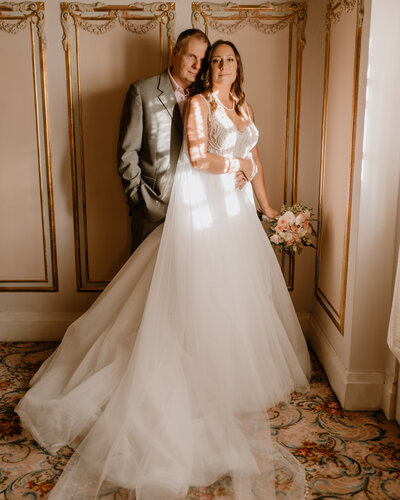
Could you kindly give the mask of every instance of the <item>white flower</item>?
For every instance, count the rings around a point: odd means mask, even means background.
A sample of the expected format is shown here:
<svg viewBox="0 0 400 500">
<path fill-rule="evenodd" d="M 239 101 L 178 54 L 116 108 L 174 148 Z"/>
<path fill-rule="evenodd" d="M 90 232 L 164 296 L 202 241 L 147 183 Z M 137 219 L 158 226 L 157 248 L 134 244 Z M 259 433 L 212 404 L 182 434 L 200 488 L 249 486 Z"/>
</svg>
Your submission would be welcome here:
<svg viewBox="0 0 400 500">
<path fill-rule="evenodd" d="M 280 238 L 278 234 L 274 234 L 270 239 L 273 243 L 277 244 L 281 243 Z"/>
<path fill-rule="evenodd" d="M 296 225 L 301 226 L 304 222 L 306 219 L 306 217 L 304 213 L 300 213 L 295 219 L 295 221 Z"/>
<path fill-rule="evenodd" d="M 283 216 L 286 220 L 289 225 L 293 225 L 291 224 L 295 223 L 295 218 L 296 218 L 292 211 L 286 211 Z"/>
<path fill-rule="evenodd" d="M 293 239 L 293 234 L 290 232 L 288 232 L 284 234 L 284 240 L 287 242 Z"/>
</svg>

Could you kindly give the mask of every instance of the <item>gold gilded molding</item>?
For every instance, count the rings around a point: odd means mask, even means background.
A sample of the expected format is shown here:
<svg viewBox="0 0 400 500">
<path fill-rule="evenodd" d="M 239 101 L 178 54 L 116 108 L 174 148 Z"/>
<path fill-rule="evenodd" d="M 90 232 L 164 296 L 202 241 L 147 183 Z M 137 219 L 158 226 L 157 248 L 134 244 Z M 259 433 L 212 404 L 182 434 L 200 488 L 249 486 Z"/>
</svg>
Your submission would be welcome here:
<svg viewBox="0 0 400 500">
<path fill-rule="evenodd" d="M 109 5 L 98 2 L 93 4 L 72 2 L 74 3 L 60 3 L 61 11 L 61 22 L 63 29 L 63 46 L 65 51 L 67 51 L 67 40 L 71 38 L 71 27 L 72 23 L 82 29 L 92 34 L 100 35 L 104 34 L 119 25 L 126 30 L 132 33 L 139 34 L 146 34 L 148 31 L 165 26 L 168 42 L 168 50 L 171 51 L 174 33 L 175 21 L 175 3 L 171 2 L 166 3 L 158 2 L 146 4 L 142 3 L 137 3 L 129 5 Z M 163 43 L 162 36 L 160 36 L 160 53 L 161 57 L 160 70 L 164 68 L 163 51 Z M 139 25 L 134 21 L 147 21 Z M 102 22 L 100 25 L 98 21 Z"/>
<path fill-rule="evenodd" d="M 327 6 L 326 13 L 327 23 L 332 23 L 336 24 L 339 22 L 343 12 L 350 13 L 353 11 L 357 3 L 357 0 L 329 0 Z M 331 26 L 327 26 L 328 28 Z"/>
<path fill-rule="evenodd" d="M 0 30 L 10 34 L 15 34 L 27 27 L 28 23 L 33 21 L 37 31 L 37 35 L 45 49 L 46 45 L 46 38 L 44 28 L 45 21 L 44 8 L 45 10 L 44 2 L 32 2 L 26 1 L 17 3 L 11 2 L 4 2 L 0 3 L 0 10 L 2 14 L 0 17 Z M 8 12 L 8 16 L 4 14 Z"/>
<path fill-rule="evenodd" d="M 318 212 L 318 228 L 315 282 L 315 295 L 318 300 L 339 331 L 343 335 L 344 329 L 349 250 L 353 180 L 357 118 L 361 42 L 364 11 L 364 0 L 327 0 L 326 7 L 325 59 L 322 122 L 320 168 L 320 178 Z M 349 160 L 346 191 L 346 201 L 345 224 L 343 243 L 343 255 L 341 272 L 340 297 L 339 311 L 332 302 L 322 290 L 319 281 L 319 275 L 321 263 L 321 237 L 324 220 L 323 201 L 326 154 L 328 105 L 328 93 L 330 61 L 330 43 L 332 24 L 337 24 L 340 20 L 343 13 L 350 13 L 357 7 L 357 15 L 355 35 L 352 108 L 351 145 L 349 153 Z"/>
<path fill-rule="evenodd" d="M 269 2 L 256 5 L 241 5 L 230 2 L 223 4 L 208 2 L 194 2 L 192 5 L 192 24 L 194 28 L 204 29 L 207 35 L 209 27 L 224 34 L 231 34 L 249 26 L 265 34 L 273 34 L 287 27 L 291 23 L 296 23 L 304 34 L 304 25 L 306 18 L 306 2 L 293 3 L 295 2 L 277 3 Z M 226 21 L 234 21 L 233 23 L 225 24 Z"/>
<path fill-rule="evenodd" d="M 229 36 L 247 27 L 254 29 L 265 35 L 273 35 L 287 28 L 289 41 L 288 62 L 286 132 L 284 185 L 283 190 L 283 204 L 294 204 L 297 200 L 297 183 L 299 140 L 302 54 L 305 43 L 305 29 L 307 9 L 307 2 L 291 2 L 279 3 L 271 2 L 248 5 L 242 5 L 230 2 L 222 4 L 209 2 L 193 2 L 192 7 L 192 27 L 204 30 L 207 35 L 209 28 Z M 293 290 L 294 284 L 294 258 L 283 254 L 280 257 L 282 271 L 285 277 L 289 290 Z"/>
<path fill-rule="evenodd" d="M 36 124 L 36 137 L 40 194 L 43 252 L 45 276 L 44 280 L 15 280 L 11 279 L 5 280 L 0 280 L 0 291 L 13 291 L 17 292 L 34 291 L 58 291 L 58 281 L 53 192 L 49 128 L 47 82 L 45 19 L 45 2 L 2 2 L 0 6 L 0 30 L 8 34 L 14 35 L 29 27 L 30 31 L 34 91 Z"/>
<path fill-rule="evenodd" d="M 73 190 L 76 278 L 78 291 L 102 291 L 109 282 L 93 278 L 90 274 L 88 250 L 88 236 L 86 210 L 85 177 L 85 168 L 83 156 L 84 139 L 83 135 L 81 91 L 80 85 L 79 44 L 79 34 L 81 30 L 91 34 L 99 36 L 104 35 L 113 29 L 119 27 L 135 35 L 144 35 L 152 30 L 159 30 L 160 46 L 160 72 L 167 66 L 174 42 L 175 16 L 175 2 L 136 3 L 129 5 L 111 5 L 98 2 L 96 3 L 64 2 L 60 4 L 61 14 L 61 23 L 63 31 L 62 43 L 65 53 L 69 117 L 69 128 L 72 178 Z"/>
</svg>

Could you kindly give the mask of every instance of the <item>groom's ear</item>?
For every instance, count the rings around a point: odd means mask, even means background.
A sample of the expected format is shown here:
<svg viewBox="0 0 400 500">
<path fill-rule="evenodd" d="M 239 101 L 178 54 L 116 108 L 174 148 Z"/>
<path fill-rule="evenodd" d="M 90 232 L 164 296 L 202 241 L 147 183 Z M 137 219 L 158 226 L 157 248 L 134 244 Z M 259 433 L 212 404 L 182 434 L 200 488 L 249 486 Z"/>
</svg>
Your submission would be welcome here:
<svg viewBox="0 0 400 500">
<path fill-rule="evenodd" d="M 175 59 L 178 53 L 178 51 L 175 45 L 172 50 L 171 57 L 170 62 L 171 60 L 171 64 L 173 67 Z"/>
</svg>

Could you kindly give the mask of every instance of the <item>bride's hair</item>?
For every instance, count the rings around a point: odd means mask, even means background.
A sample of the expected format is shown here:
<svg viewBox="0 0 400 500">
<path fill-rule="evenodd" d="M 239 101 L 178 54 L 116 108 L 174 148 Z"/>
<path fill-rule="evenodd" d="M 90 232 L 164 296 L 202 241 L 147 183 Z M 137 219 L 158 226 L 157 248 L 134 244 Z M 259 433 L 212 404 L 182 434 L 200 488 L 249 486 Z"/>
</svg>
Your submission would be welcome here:
<svg viewBox="0 0 400 500">
<path fill-rule="evenodd" d="M 237 76 L 231 87 L 231 91 L 236 98 L 235 103 L 235 110 L 238 115 L 241 115 L 242 108 L 245 102 L 245 93 L 243 87 L 243 67 L 240 55 L 234 44 L 230 41 L 220 39 L 213 43 L 209 48 L 203 60 L 203 65 L 200 77 L 195 88 L 195 93 L 205 92 L 206 97 L 210 104 L 213 111 L 216 109 L 217 105 L 215 101 L 212 97 L 211 62 L 214 50 L 221 45 L 227 45 L 231 47 L 235 55 L 237 63 Z"/>
</svg>

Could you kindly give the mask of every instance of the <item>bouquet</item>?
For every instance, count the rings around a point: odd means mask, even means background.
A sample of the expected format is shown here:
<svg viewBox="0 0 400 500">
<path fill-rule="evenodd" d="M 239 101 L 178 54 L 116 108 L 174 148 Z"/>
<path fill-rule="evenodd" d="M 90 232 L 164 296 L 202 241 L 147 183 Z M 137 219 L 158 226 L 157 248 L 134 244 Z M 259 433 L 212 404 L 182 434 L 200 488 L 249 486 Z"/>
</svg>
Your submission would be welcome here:
<svg viewBox="0 0 400 500">
<path fill-rule="evenodd" d="M 316 220 L 311 218 L 313 215 L 310 209 L 299 203 L 295 203 L 293 206 L 287 207 L 283 205 L 280 212 L 280 216 L 270 219 L 259 211 L 258 212 L 260 220 L 266 220 L 268 223 L 266 231 L 272 245 L 277 249 L 279 253 L 283 252 L 289 255 L 300 254 L 304 246 L 310 246 L 314 248 L 313 239 L 316 235 L 316 232 L 309 221 Z"/>
</svg>

